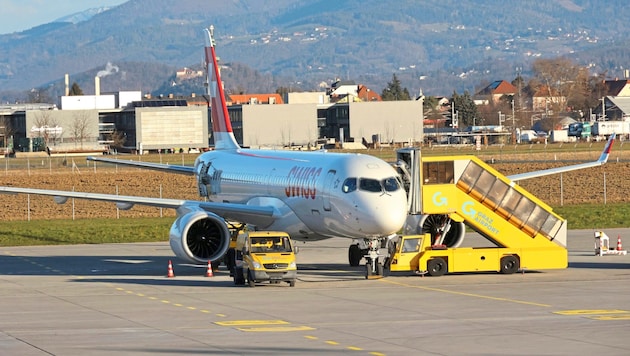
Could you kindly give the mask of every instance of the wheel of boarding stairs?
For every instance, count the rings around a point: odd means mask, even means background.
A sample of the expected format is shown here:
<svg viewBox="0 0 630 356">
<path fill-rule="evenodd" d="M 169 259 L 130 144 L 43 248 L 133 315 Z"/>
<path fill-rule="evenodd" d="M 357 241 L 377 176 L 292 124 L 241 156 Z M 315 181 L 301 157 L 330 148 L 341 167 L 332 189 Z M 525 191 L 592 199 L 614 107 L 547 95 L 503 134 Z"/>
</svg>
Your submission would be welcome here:
<svg viewBox="0 0 630 356">
<path fill-rule="evenodd" d="M 504 274 L 511 274 L 517 272 L 519 268 L 519 263 L 518 259 L 514 256 L 512 255 L 508 255 L 510 256 L 505 256 L 501 258 L 500 263 L 500 272 Z"/>
<path fill-rule="evenodd" d="M 448 266 L 445 260 L 441 258 L 437 257 L 431 259 L 427 261 L 427 270 L 429 275 L 432 276 L 441 276 L 447 273 L 448 269 Z"/>
</svg>

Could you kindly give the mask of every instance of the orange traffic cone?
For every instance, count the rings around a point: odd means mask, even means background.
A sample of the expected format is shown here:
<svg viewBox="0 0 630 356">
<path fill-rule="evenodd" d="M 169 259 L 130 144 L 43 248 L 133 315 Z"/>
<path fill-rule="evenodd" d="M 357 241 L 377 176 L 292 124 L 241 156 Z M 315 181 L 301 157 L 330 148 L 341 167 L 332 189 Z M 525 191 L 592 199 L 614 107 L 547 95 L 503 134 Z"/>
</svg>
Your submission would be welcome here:
<svg viewBox="0 0 630 356">
<path fill-rule="evenodd" d="M 168 263 L 168 268 L 167 277 L 170 278 L 175 277 L 171 260 L 169 260 Z"/>
<path fill-rule="evenodd" d="M 206 278 L 207 277 L 213 277 L 213 272 L 212 267 L 210 259 L 207 264 Z"/>
<path fill-rule="evenodd" d="M 617 244 L 616 250 L 618 251 L 622 251 L 622 244 L 620 235 L 618 235 Z"/>
</svg>

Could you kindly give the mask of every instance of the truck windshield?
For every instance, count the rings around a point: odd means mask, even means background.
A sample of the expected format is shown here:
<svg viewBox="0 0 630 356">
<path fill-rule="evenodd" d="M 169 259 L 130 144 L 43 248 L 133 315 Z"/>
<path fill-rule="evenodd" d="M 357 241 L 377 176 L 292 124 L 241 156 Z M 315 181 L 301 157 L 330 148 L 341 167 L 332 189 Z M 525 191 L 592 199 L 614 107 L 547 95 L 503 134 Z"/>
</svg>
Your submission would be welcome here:
<svg viewBox="0 0 630 356">
<path fill-rule="evenodd" d="M 264 237 L 251 237 L 251 253 L 262 253 L 285 252 L 292 252 L 291 244 L 288 237 L 284 236 L 275 237 L 273 236 L 268 236 Z"/>
</svg>

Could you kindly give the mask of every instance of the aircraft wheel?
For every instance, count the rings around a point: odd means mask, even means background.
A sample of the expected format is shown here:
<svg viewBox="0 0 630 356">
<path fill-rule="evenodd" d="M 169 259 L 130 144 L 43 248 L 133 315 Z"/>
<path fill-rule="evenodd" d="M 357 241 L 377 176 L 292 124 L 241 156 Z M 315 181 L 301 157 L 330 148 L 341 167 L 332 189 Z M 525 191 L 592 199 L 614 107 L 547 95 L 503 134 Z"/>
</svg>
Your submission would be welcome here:
<svg viewBox="0 0 630 356">
<path fill-rule="evenodd" d="M 370 261 L 368 261 L 365 265 L 365 278 L 368 279 L 373 275 L 372 272 L 372 266 Z"/>
<path fill-rule="evenodd" d="M 447 271 L 448 267 L 444 259 L 438 257 L 436 258 L 431 259 L 427 262 L 427 266 L 428 274 L 431 276 L 441 276 L 448 272 Z"/>
<path fill-rule="evenodd" d="M 248 270 L 248 279 L 247 277 L 249 287 L 255 287 L 255 281 L 253 277 L 253 274 L 251 270 Z"/>
<path fill-rule="evenodd" d="M 361 260 L 363 256 L 362 257 L 362 252 L 357 243 L 349 246 L 348 254 L 349 264 L 354 267 L 359 266 Z"/>
<path fill-rule="evenodd" d="M 518 260 L 515 256 L 511 255 L 509 256 L 504 256 L 500 261 L 500 272 L 504 274 L 512 274 L 518 271 L 519 267 L 519 262 Z"/>
</svg>

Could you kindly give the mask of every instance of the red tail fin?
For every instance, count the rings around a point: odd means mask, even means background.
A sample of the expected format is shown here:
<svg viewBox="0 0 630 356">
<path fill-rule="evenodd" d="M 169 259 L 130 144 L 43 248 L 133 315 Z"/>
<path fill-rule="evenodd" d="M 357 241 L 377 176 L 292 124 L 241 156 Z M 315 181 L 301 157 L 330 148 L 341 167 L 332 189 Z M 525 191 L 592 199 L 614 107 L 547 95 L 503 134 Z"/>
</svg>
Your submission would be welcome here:
<svg viewBox="0 0 630 356">
<path fill-rule="evenodd" d="M 214 139 L 215 145 L 215 149 L 237 149 L 239 146 L 234 137 L 225 99 L 223 87 L 219 71 L 215 50 L 215 43 L 213 35 L 213 26 L 209 26 L 211 27 L 204 30 L 207 34 L 205 52 L 205 59 L 207 72 L 208 88 L 208 94 L 211 100 L 211 115 Z"/>
</svg>

